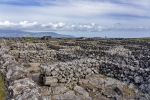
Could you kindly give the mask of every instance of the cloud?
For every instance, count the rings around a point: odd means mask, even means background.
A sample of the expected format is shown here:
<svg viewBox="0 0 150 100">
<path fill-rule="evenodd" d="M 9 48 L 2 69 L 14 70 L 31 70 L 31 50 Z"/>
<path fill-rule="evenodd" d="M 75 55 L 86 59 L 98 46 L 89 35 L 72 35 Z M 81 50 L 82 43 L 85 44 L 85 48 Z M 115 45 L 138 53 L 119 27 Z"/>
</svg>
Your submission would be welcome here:
<svg viewBox="0 0 150 100">
<path fill-rule="evenodd" d="M 0 16 L 0 21 L 4 21 L 6 20 L 18 22 L 24 20 L 32 21 L 45 22 L 48 20 L 55 22 L 59 21 L 60 22 L 68 22 L 72 23 L 76 22 L 80 23 L 81 21 L 84 22 L 90 22 L 88 23 L 94 22 L 105 23 L 109 21 L 110 25 L 112 21 L 114 23 L 118 20 L 123 21 L 127 21 L 130 19 L 138 19 L 149 20 L 146 18 L 150 18 L 149 9 L 150 11 L 150 2 L 147 0 L 131 0 L 133 1 L 125 0 L 33 0 L 32 2 L 28 0 L 23 1 L 19 0 L 1 0 L 0 3 L 0 12 L 1 18 Z M 34 2 L 38 4 L 33 6 L 29 4 Z M 19 4 L 14 4 L 11 2 L 15 2 Z M 21 6 L 24 4 L 26 6 Z M 129 23 L 131 23 L 130 20 Z"/>
<path fill-rule="evenodd" d="M 10 29 L 8 28 L 13 29 L 31 29 L 36 27 L 36 29 L 38 25 L 37 22 L 29 23 L 28 21 L 24 21 L 19 23 L 15 23 L 7 21 L 3 21 L 5 22 L 0 22 L 0 28 L 3 29 Z"/>
<path fill-rule="evenodd" d="M 13 23 L 8 21 L 3 21 L 5 22 L 0 22 L 0 29 L 10 29 L 19 30 L 17 29 L 22 30 L 33 30 L 50 31 L 48 30 L 53 31 L 51 30 L 56 31 L 89 31 L 93 29 L 94 23 L 88 24 L 68 24 L 60 22 L 58 23 L 53 23 L 51 22 L 46 24 L 42 24 L 37 22 L 33 22 L 31 23 L 27 21 L 25 21 L 17 23 Z"/>
<path fill-rule="evenodd" d="M 150 12 L 149 14 L 150 8 L 150 1 L 148 0 L 131 0 L 133 1 L 125 0 L 31 0 L 24 0 L 26 1 L 18 0 L 0 0 L 0 29 L 26 30 L 31 31 L 61 31 L 75 32 L 74 34 L 79 31 L 84 33 L 91 32 L 102 32 L 107 31 L 111 33 L 113 31 L 119 31 L 123 31 L 128 33 L 129 31 L 133 32 L 142 31 L 150 31 Z"/>
<path fill-rule="evenodd" d="M 78 24 L 71 24 L 59 22 L 60 23 L 52 23 L 52 22 L 45 24 L 40 23 L 36 22 L 31 22 L 25 21 L 17 23 L 10 22 L 8 21 L 3 21 L 5 22 L 0 22 L 0 29 L 4 29 L 9 30 L 9 29 L 16 30 L 20 30 L 37 31 L 77 31 L 88 32 L 86 31 L 93 32 L 110 31 L 149 31 L 150 29 L 150 28 L 146 27 L 138 26 L 140 27 L 131 27 L 125 28 L 121 26 L 124 26 L 120 23 L 117 23 L 112 26 L 104 26 L 97 24 L 93 23 L 87 24 L 76 23 Z M 118 26 L 119 24 L 119 28 Z"/>
</svg>

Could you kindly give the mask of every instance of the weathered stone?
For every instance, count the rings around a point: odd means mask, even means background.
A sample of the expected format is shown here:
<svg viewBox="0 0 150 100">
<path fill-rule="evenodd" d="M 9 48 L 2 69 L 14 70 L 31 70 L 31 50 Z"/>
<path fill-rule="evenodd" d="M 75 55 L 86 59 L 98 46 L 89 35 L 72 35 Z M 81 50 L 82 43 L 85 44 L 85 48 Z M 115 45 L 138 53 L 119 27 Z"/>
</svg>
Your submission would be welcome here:
<svg viewBox="0 0 150 100">
<path fill-rule="evenodd" d="M 139 97 L 138 100 L 148 100 L 144 97 Z"/>
<path fill-rule="evenodd" d="M 64 83 L 67 81 L 65 80 L 67 79 L 63 78 L 59 80 L 59 82 Z"/>
<path fill-rule="evenodd" d="M 75 86 L 74 89 L 74 91 L 81 95 L 85 96 L 85 97 L 89 98 L 89 93 L 83 89 L 83 88 L 79 86 Z"/>
<path fill-rule="evenodd" d="M 55 77 L 44 77 L 43 79 L 44 85 L 57 86 L 58 84 L 58 79 Z"/>
<path fill-rule="evenodd" d="M 53 71 L 51 72 L 52 76 L 56 76 L 57 74 L 57 72 L 55 71 Z"/>
<path fill-rule="evenodd" d="M 53 97 L 54 100 L 76 100 L 77 97 L 76 96 L 73 91 L 69 91 L 63 94 L 55 95 Z"/>
<path fill-rule="evenodd" d="M 58 94 L 62 94 L 66 92 L 68 90 L 66 86 L 57 86 L 59 87 L 54 87 L 53 89 L 53 93 L 54 95 Z"/>
<path fill-rule="evenodd" d="M 90 67 L 89 69 L 88 67 L 86 70 L 87 73 L 90 73 L 91 71 Z"/>
<path fill-rule="evenodd" d="M 81 72 L 82 69 L 80 68 L 78 68 L 78 72 Z"/>
<path fill-rule="evenodd" d="M 139 83 L 143 82 L 143 77 L 141 76 L 136 76 L 134 79 L 135 83 Z"/>
<path fill-rule="evenodd" d="M 123 95 L 123 93 L 118 87 L 114 87 L 113 90 L 119 95 Z"/>
<path fill-rule="evenodd" d="M 150 85 L 150 78 L 148 81 Z"/>
<path fill-rule="evenodd" d="M 132 89 L 135 87 L 133 83 L 130 83 L 128 87 Z"/>
<path fill-rule="evenodd" d="M 44 40 L 49 40 L 53 37 L 49 36 L 45 36 L 40 39 Z"/>
</svg>

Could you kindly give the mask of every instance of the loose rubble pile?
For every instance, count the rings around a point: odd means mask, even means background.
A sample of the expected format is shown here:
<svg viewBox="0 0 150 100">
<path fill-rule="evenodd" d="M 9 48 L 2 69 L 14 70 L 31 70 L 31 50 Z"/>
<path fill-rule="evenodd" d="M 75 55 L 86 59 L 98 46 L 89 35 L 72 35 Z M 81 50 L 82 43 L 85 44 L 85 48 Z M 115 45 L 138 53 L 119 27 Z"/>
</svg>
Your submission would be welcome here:
<svg viewBox="0 0 150 100">
<path fill-rule="evenodd" d="M 0 38 L 0 59 L 0 70 L 2 74 L 5 84 L 7 88 L 7 100 L 20 100 L 24 99 L 31 100 L 82 100 L 126 100 L 150 100 L 150 42 L 146 41 L 142 41 L 125 39 L 81 39 L 68 39 L 62 38 L 64 39 L 50 38 L 45 37 L 43 38 L 35 38 L 35 40 L 28 41 L 24 38 Z"/>
</svg>

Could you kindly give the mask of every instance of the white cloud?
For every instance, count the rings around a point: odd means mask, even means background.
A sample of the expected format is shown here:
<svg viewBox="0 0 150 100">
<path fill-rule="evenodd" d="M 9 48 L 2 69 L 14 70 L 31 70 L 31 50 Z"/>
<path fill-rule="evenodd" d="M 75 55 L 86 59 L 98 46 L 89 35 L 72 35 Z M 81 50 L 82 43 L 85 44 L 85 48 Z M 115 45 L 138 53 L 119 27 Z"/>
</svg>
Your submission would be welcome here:
<svg viewBox="0 0 150 100">
<path fill-rule="evenodd" d="M 0 26 L 9 26 L 7 27 L 12 26 L 18 25 L 14 23 L 10 23 L 9 21 L 3 21 L 5 22 L 0 22 Z"/>
<path fill-rule="evenodd" d="M 27 21 L 22 21 L 24 22 L 20 22 L 19 25 L 21 25 L 23 27 L 32 27 L 38 24 L 37 23 L 37 22 L 30 23 Z"/>
<path fill-rule="evenodd" d="M 41 31 L 80 31 L 84 32 L 83 31 L 87 32 L 88 31 L 92 32 L 109 31 L 121 31 L 119 30 L 124 31 L 149 31 L 150 29 L 150 28 L 141 26 L 135 27 L 129 27 L 125 28 L 121 26 L 118 27 L 118 24 L 114 24 L 113 26 L 104 26 L 97 24 L 93 23 L 89 24 L 80 24 L 82 23 L 78 24 L 79 23 L 75 24 L 71 24 L 59 22 L 60 23 L 52 23 L 52 22 L 45 24 L 40 23 L 36 22 L 31 22 L 25 21 L 17 23 L 13 23 L 8 21 L 3 21 L 5 22 L 0 22 L 0 29 L 4 29 L 9 30 L 7 29 L 20 30 Z"/>
</svg>

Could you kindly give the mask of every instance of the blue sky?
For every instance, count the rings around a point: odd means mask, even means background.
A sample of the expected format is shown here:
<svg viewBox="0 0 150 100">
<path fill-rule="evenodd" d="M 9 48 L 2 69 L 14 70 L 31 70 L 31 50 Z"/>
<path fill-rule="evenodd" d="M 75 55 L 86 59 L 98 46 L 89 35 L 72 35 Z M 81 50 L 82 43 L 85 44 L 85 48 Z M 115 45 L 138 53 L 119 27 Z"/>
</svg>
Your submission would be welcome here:
<svg viewBox="0 0 150 100">
<path fill-rule="evenodd" d="M 143 37 L 150 36 L 150 0 L 0 0 L 0 28 L 1 30 L 6 29 L 4 30 L 10 29 L 14 30 L 37 31 L 51 31 L 56 32 L 62 34 L 67 34 L 77 36 L 91 36 L 95 37 L 96 36 L 119 37 Z"/>
</svg>

